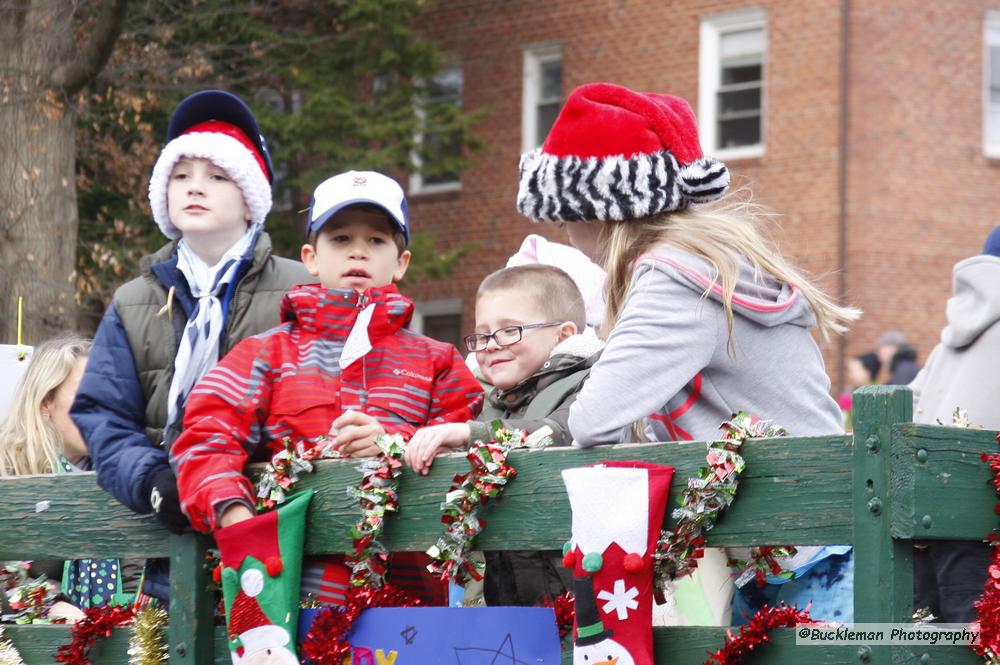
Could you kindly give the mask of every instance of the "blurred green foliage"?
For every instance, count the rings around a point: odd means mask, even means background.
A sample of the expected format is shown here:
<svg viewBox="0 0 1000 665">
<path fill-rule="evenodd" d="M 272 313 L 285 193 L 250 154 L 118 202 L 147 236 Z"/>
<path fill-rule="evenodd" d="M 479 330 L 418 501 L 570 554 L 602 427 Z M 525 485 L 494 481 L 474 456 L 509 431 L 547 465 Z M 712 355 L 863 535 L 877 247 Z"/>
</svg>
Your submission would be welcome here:
<svg viewBox="0 0 1000 665">
<path fill-rule="evenodd" d="M 170 111 L 178 101 L 195 90 L 215 86 L 241 95 L 254 110 L 269 145 L 276 172 L 275 205 L 266 225 L 279 254 L 297 258 L 312 188 L 327 176 L 350 168 L 382 170 L 402 180 L 418 158 L 425 178 L 461 172 L 480 145 L 470 131 L 479 114 L 466 112 L 450 101 L 432 102 L 434 81 L 447 59 L 415 30 L 414 23 L 425 4 L 422 0 L 298 0 L 239 2 L 232 0 L 141 0 L 130 3 L 124 31 L 110 60 L 91 89 L 77 98 L 80 233 L 76 282 L 78 298 L 94 325 L 115 287 L 138 273 L 138 260 L 165 241 L 152 222 L 146 192 L 148 176 L 162 146 Z M 408 280 L 445 278 L 465 252 L 461 249 L 439 254 L 426 236 L 414 234 L 415 258 Z M 434 141 L 414 140 L 429 127 Z"/>
</svg>

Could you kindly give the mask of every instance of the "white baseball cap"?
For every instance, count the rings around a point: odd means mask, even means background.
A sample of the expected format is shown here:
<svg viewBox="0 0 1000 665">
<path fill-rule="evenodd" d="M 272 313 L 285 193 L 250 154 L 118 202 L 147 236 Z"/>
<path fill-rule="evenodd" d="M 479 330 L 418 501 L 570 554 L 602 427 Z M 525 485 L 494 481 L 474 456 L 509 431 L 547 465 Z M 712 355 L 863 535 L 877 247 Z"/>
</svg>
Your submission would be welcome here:
<svg viewBox="0 0 1000 665">
<path fill-rule="evenodd" d="M 316 187 L 310 207 L 307 234 L 312 234 L 320 230 L 330 218 L 345 207 L 360 204 L 370 204 L 382 208 L 397 225 L 404 235 L 407 245 L 410 237 L 408 211 L 404 193 L 401 187 L 395 180 L 375 171 L 356 171 L 352 170 L 329 178 Z"/>
</svg>

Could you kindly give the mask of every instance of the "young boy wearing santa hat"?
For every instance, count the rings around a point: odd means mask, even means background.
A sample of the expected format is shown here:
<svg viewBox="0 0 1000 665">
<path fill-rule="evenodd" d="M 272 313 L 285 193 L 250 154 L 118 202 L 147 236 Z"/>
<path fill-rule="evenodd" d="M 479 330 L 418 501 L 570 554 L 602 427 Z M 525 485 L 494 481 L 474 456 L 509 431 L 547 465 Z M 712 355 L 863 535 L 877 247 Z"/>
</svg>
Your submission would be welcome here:
<svg viewBox="0 0 1000 665">
<path fill-rule="evenodd" d="M 136 513 L 154 513 L 165 527 L 178 533 L 188 527 L 178 505 L 176 479 L 168 463 L 169 447 L 182 422 L 187 396 L 200 378 L 238 341 L 278 325 L 280 297 L 293 285 L 315 281 L 300 262 L 274 257 L 263 224 L 272 203 L 273 170 L 267 148 L 251 109 L 238 97 L 222 90 L 204 90 L 187 97 L 176 108 L 168 125 L 167 142 L 155 164 L 149 184 L 149 200 L 155 223 L 171 242 L 141 262 L 142 274 L 117 289 L 97 331 L 91 355 L 71 413 L 90 450 L 101 486 Z M 147 575 L 146 593 L 166 597 L 165 575 Z"/>
</svg>

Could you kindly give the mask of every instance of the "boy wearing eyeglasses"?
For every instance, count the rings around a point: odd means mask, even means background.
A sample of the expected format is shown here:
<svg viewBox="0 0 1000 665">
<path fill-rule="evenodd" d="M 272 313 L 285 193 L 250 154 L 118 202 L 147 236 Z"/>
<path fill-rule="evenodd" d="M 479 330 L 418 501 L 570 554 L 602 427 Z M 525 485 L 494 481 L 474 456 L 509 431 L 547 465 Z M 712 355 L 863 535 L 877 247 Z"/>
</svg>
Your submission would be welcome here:
<svg viewBox="0 0 1000 665">
<path fill-rule="evenodd" d="M 410 435 L 420 426 L 467 421 L 481 410 L 483 391 L 454 347 L 407 330 L 415 306 L 393 285 L 404 276 L 408 263 L 409 220 L 403 191 L 393 179 L 373 171 L 350 171 L 327 179 L 316 188 L 309 213 L 308 241 L 302 248 L 302 262 L 321 284 L 299 286 L 287 293 L 282 303 L 281 326 L 241 342 L 192 391 L 184 422 L 184 431 L 171 448 L 171 463 L 176 467 L 182 508 L 197 531 L 212 531 L 252 518 L 256 497 L 243 468 L 251 460 L 269 460 L 286 436 L 309 447 L 330 439 L 342 456 L 361 457 L 377 455 L 376 437 L 384 433 Z"/>
<path fill-rule="evenodd" d="M 466 422 L 442 424 L 417 430 L 406 450 L 406 462 L 417 472 L 427 474 L 436 455 L 467 447 L 470 442 L 491 440 L 490 423 L 499 418 L 505 427 L 527 431 L 529 445 L 569 445 L 572 441 L 567 424 L 569 409 L 604 345 L 593 333 L 584 334 L 586 313 L 583 297 L 573 280 L 561 269 L 546 265 L 524 265 L 495 271 L 481 283 L 476 299 L 476 331 L 464 338 L 468 349 L 474 352 L 484 378 L 494 386 L 478 419 Z M 483 591 L 487 605 L 532 606 L 560 595 L 571 587 L 569 572 L 562 567 L 560 552 L 486 552 L 486 572 Z"/>
<path fill-rule="evenodd" d="M 494 387 L 478 419 L 423 428 L 414 434 L 407 448 L 406 460 L 415 471 L 427 474 L 436 455 L 467 447 L 470 442 L 491 440 L 490 423 L 499 418 L 505 427 L 525 430 L 529 435 L 529 443 L 567 445 L 573 441 L 567 426 L 568 410 L 604 345 L 594 334 L 584 334 L 586 313 L 582 295 L 573 280 L 561 269 L 546 265 L 525 265 L 497 270 L 483 281 L 477 293 L 475 332 L 465 337 L 467 349 L 474 352 L 484 379 Z"/>
</svg>

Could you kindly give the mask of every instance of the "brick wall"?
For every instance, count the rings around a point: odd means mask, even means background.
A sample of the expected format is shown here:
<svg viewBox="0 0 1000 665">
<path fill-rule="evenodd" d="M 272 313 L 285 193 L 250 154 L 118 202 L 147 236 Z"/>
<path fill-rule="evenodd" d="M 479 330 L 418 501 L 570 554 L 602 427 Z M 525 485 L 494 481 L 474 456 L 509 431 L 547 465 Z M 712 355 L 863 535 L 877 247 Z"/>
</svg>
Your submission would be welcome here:
<svg viewBox="0 0 1000 665">
<path fill-rule="evenodd" d="M 487 146 L 463 177 L 461 192 L 411 197 L 414 229 L 430 232 L 441 247 L 473 247 L 448 283 L 422 284 L 409 292 L 416 298 L 464 298 L 464 327 L 472 328 L 472 297 L 481 277 L 502 266 L 527 232 L 567 241 L 553 226 L 531 224 L 516 213 L 517 163 L 520 152 L 523 48 L 553 41 L 562 44 L 565 92 L 582 83 L 604 79 L 636 89 L 671 92 L 697 105 L 699 21 L 702 17 L 748 7 L 763 7 L 767 14 L 768 48 L 766 68 L 766 154 L 759 158 L 728 161 L 737 183 L 750 186 L 756 199 L 780 213 L 772 232 L 786 253 L 833 294 L 838 288 L 840 221 L 841 61 L 841 3 L 822 0 L 731 0 L 648 3 L 623 0 L 525 1 L 452 0 L 435 4 L 422 20 L 421 28 L 446 51 L 459 54 L 465 75 L 464 107 L 489 111 L 476 130 Z M 997 165 L 981 156 L 982 21 L 986 3 L 962 1 L 883 0 L 851 3 L 846 262 L 847 301 L 865 309 L 865 315 L 846 339 L 825 348 L 828 367 L 836 385 L 840 353 L 864 352 L 883 329 L 899 328 L 912 337 L 924 358 L 936 340 L 950 286 L 950 267 L 956 260 L 977 251 L 988 229 L 1000 222 L 992 211 L 1000 190 L 991 186 Z"/>
</svg>

